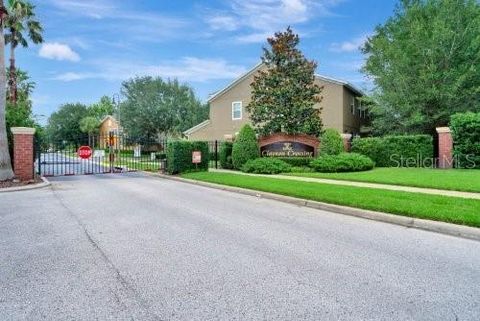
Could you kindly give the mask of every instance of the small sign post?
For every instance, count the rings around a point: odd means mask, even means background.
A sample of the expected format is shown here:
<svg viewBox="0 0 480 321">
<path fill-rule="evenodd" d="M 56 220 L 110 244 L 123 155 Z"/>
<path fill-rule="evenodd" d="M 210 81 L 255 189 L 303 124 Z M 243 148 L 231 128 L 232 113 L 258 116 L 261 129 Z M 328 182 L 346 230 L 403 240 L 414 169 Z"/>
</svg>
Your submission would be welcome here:
<svg viewBox="0 0 480 321">
<path fill-rule="evenodd" d="M 202 158 L 201 151 L 193 151 L 192 154 L 192 163 L 196 165 L 197 169 L 198 168 L 198 164 L 200 164 L 202 160 Z"/>
<path fill-rule="evenodd" d="M 201 151 L 193 151 L 192 154 L 192 163 L 197 164 L 201 163 L 202 155 L 201 156 Z"/>
<path fill-rule="evenodd" d="M 88 146 L 82 146 L 78 148 L 77 155 L 82 159 L 88 159 L 92 156 L 93 152 L 91 148 Z"/>
</svg>

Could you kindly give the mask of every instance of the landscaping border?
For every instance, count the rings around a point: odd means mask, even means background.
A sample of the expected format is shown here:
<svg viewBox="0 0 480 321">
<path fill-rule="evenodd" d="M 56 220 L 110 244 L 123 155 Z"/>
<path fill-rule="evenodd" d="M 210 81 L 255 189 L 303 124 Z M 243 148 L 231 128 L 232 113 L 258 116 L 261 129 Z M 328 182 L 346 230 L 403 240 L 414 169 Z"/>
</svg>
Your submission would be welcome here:
<svg viewBox="0 0 480 321">
<path fill-rule="evenodd" d="M 149 175 L 185 183 L 212 188 L 241 194 L 251 196 L 274 200 L 299 206 L 332 212 L 340 214 L 362 218 L 403 226 L 409 228 L 414 228 L 427 231 L 479 241 L 480 241 L 480 229 L 466 226 L 447 223 L 414 218 L 355 208 L 313 201 L 270 193 L 254 190 L 235 187 L 182 178 L 177 176 L 172 176 L 155 173 L 148 173 Z"/>
<path fill-rule="evenodd" d="M 51 182 L 49 181 L 44 177 L 39 177 L 42 179 L 42 183 L 26 185 L 24 186 L 13 187 L 3 188 L 0 189 L 0 193 L 4 193 L 21 191 L 25 191 L 30 190 L 39 189 L 47 187 L 51 185 Z"/>
</svg>

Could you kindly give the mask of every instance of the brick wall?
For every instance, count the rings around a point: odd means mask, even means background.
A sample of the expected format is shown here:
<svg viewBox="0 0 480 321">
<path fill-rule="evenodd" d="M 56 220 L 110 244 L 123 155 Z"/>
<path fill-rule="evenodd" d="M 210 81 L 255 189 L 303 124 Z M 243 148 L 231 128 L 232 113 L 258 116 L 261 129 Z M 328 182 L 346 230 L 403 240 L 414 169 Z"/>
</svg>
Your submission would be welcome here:
<svg viewBox="0 0 480 321">
<path fill-rule="evenodd" d="M 35 129 L 31 128 L 17 127 L 15 128 L 10 128 L 13 134 L 14 146 L 14 172 L 16 177 L 22 181 L 28 181 L 34 179 L 34 146 L 33 141 Z"/>
<path fill-rule="evenodd" d="M 453 167 L 453 140 L 450 128 L 446 127 L 436 128 L 438 135 L 438 151 L 439 155 L 438 160 L 438 168 L 445 169 L 449 169 Z"/>
<path fill-rule="evenodd" d="M 351 150 L 351 146 L 352 134 L 341 134 L 342 140 L 343 140 L 344 150 L 346 152 L 350 152 Z"/>
</svg>

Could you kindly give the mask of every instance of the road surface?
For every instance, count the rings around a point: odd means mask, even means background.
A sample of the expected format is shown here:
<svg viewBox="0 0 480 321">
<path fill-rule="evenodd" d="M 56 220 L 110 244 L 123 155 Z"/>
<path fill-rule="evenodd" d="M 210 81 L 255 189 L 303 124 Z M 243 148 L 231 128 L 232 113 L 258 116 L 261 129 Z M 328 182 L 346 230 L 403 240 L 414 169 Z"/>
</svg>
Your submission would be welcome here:
<svg viewBox="0 0 480 321">
<path fill-rule="evenodd" d="M 52 188 L 22 192 L 0 194 L 0 320 L 452 320 L 480 320 L 480 242 L 315 210 L 263 199 L 135 174 L 61 177 L 54 179 Z"/>
</svg>

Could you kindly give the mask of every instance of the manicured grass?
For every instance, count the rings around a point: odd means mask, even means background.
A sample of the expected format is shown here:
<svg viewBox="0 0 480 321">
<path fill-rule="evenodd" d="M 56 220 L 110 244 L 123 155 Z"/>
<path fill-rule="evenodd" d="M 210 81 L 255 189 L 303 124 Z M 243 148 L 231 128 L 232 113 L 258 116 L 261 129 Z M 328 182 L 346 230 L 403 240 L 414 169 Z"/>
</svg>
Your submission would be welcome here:
<svg viewBox="0 0 480 321">
<path fill-rule="evenodd" d="M 364 172 L 342 173 L 290 173 L 284 175 L 332 179 L 364 182 L 408 186 L 449 190 L 472 192 L 480 192 L 480 170 L 467 170 L 457 169 L 447 170 L 416 168 L 377 168 L 373 170 Z"/>
<path fill-rule="evenodd" d="M 190 179 L 262 191 L 316 201 L 365 209 L 418 218 L 441 221 L 470 226 L 480 227 L 480 201 L 478 200 L 422 194 L 345 186 L 285 180 L 266 177 L 247 176 L 227 173 L 200 172 L 183 174 L 182 177 Z"/>
</svg>

